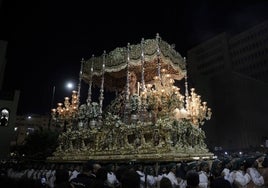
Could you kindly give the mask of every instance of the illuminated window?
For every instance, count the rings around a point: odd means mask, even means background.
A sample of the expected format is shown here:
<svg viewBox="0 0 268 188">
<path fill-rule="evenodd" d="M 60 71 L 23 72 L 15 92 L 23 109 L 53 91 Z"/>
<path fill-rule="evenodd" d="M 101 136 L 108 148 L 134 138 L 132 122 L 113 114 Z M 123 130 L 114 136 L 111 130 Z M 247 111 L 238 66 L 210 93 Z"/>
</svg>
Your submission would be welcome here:
<svg viewBox="0 0 268 188">
<path fill-rule="evenodd" d="M 2 108 L 0 112 L 0 126 L 7 126 L 8 125 L 9 117 L 9 110 L 5 109 L 7 108 Z"/>
</svg>

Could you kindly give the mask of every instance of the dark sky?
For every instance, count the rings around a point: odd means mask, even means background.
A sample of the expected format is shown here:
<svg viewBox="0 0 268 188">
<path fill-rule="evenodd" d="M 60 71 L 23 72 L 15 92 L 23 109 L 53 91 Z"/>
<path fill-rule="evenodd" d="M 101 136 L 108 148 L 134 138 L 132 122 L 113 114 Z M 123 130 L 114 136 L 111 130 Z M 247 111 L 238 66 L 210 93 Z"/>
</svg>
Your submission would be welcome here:
<svg viewBox="0 0 268 188">
<path fill-rule="evenodd" d="M 64 89 L 65 82 L 71 80 L 77 83 L 81 58 L 87 59 L 93 55 L 98 56 L 102 54 L 104 49 L 108 52 L 118 47 L 126 46 L 128 42 L 135 45 L 143 39 L 155 38 L 157 32 L 162 38 L 170 44 L 175 44 L 177 51 L 183 56 L 187 56 L 186 52 L 192 47 L 222 32 L 238 33 L 268 19 L 268 1 L 237 1 L 230 3 L 225 1 L 212 3 L 205 1 L 195 1 L 191 0 L 179 1 L 153 1 L 150 5 L 144 2 L 135 1 L 122 3 L 111 1 L 69 1 L 48 0 L 38 1 L 4 0 L 0 11 L 1 25 L 1 38 L 9 42 L 8 47 L 6 71 L 3 90 L 10 90 L 17 89 L 21 91 L 18 114 L 40 113 L 49 114 L 52 97 L 52 87 L 56 86 L 55 103 L 63 100 L 64 96 L 70 95 L 70 91 Z"/>
</svg>

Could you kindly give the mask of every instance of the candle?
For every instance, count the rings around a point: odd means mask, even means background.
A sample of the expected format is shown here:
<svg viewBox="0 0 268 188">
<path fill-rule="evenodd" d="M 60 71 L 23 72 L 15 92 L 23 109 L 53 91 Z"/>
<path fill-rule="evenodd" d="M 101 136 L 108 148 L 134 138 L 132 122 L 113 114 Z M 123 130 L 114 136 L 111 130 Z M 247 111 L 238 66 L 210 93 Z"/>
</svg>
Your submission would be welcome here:
<svg viewBox="0 0 268 188">
<path fill-rule="evenodd" d="M 140 82 L 138 82 L 137 87 L 137 93 L 139 97 L 139 94 Z"/>
</svg>

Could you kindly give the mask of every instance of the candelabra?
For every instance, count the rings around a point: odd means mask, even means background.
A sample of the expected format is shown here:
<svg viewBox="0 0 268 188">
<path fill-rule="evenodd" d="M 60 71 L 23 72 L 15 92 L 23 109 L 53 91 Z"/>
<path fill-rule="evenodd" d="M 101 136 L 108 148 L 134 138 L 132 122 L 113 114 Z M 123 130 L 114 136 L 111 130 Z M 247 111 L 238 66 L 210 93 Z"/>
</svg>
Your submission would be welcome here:
<svg viewBox="0 0 268 188">
<path fill-rule="evenodd" d="M 207 103 L 201 101 L 201 96 L 196 94 L 194 88 L 192 88 L 189 96 L 183 96 L 180 92 L 180 88 L 174 85 L 175 82 L 171 75 L 166 73 L 168 71 L 165 69 L 161 69 L 161 77 L 155 75 L 153 82 L 146 85 L 145 89 L 141 92 L 139 97 L 140 101 L 140 105 L 146 106 L 148 112 L 153 114 L 153 119 L 168 117 L 172 117 L 179 121 L 190 121 L 191 124 L 195 126 L 203 125 L 205 120 L 209 120 L 212 114 L 211 109 L 207 107 Z"/>
<path fill-rule="evenodd" d="M 210 119 L 212 114 L 211 109 L 207 107 L 207 102 L 202 102 L 201 100 L 201 96 L 196 94 L 195 92 L 195 88 L 191 88 L 191 92 L 190 95 L 187 100 L 186 107 L 186 114 L 187 114 L 186 118 L 191 120 L 191 121 L 194 125 L 198 125 L 198 124 L 202 125 L 204 124 L 204 120 L 208 120 Z"/>
<path fill-rule="evenodd" d="M 65 99 L 63 103 L 58 103 L 58 105 L 56 109 L 52 109 L 52 117 L 53 121 L 54 121 L 61 126 L 67 125 L 72 123 L 77 117 L 78 111 L 78 92 L 76 91 L 72 91 L 72 93 L 71 100 L 69 97 L 65 97 Z"/>
</svg>

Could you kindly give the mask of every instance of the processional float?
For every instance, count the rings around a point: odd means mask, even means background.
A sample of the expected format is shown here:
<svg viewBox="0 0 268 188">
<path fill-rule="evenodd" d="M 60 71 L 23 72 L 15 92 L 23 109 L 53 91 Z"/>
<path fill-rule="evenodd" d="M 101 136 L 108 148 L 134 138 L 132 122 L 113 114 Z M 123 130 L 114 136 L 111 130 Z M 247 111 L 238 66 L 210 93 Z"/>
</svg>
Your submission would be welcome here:
<svg viewBox="0 0 268 188">
<path fill-rule="evenodd" d="M 176 161 L 211 158 L 213 154 L 209 152 L 205 143 L 205 133 L 202 129 L 202 124 L 211 117 L 211 109 L 207 107 L 207 103 L 201 101 L 201 97 L 197 95 L 194 88 L 188 90 L 186 60 L 170 45 L 161 39 L 157 33 L 156 39 L 142 39 L 140 44 L 132 45 L 128 44 L 127 47 L 119 47 L 109 53 L 104 52 L 100 57 L 93 57 L 87 60 L 82 60 L 79 78 L 78 91 L 74 91 L 71 100 L 67 96 L 63 104 L 59 103 L 57 108 L 52 110 L 53 124 L 64 126 L 66 130 L 61 133 L 58 139 L 58 146 L 52 157 L 48 157 L 48 161 L 84 161 L 88 160 L 111 161 Z M 107 107 L 103 108 L 104 90 L 118 93 Z M 80 100 L 81 81 L 88 83 L 88 93 L 86 102 L 82 104 Z M 130 72 L 135 73 L 137 77 L 136 93 L 130 94 Z M 92 88 L 99 88 L 99 101 L 92 101 Z M 183 90 L 177 86 L 182 81 Z"/>
</svg>

